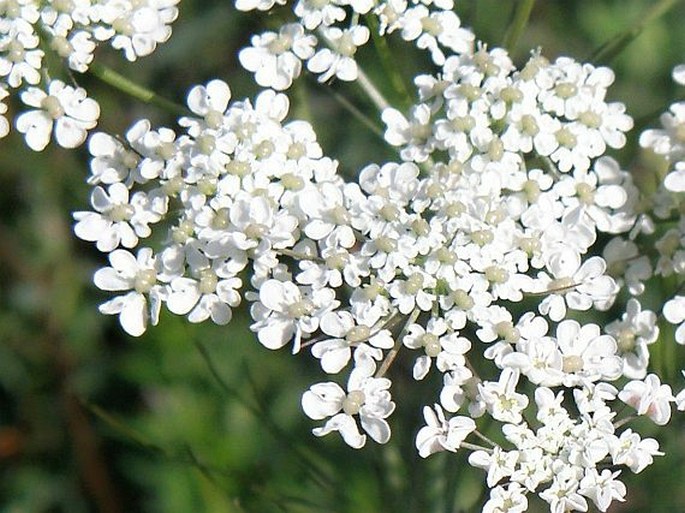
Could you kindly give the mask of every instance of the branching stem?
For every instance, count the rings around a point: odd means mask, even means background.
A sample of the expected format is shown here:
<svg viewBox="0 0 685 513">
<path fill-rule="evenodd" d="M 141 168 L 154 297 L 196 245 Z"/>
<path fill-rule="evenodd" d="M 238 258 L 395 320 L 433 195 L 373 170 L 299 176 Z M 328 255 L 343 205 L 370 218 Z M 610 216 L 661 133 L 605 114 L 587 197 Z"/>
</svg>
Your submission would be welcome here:
<svg viewBox="0 0 685 513">
<path fill-rule="evenodd" d="M 188 109 L 159 95 L 156 93 L 134 82 L 110 68 L 99 63 L 93 62 L 89 68 L 89 73 L 105 83 L 132 97 L 145 103 L 155 105 L 173 114 L 183 116 L 192 114 Z"/>
</svg>

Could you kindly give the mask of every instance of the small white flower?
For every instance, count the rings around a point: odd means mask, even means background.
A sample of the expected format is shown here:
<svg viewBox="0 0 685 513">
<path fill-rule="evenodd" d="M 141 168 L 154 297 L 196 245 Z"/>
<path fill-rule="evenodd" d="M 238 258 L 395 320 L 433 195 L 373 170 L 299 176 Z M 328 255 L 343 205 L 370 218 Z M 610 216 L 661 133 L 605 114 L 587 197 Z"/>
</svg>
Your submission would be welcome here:
<svg viewBox="0 0 685 513">
<path fill-rule="evenodd" d="M 501 373 L 498 382 L 488 381 L 478 385 L 479 393 L 486 405 L 488 410 L 494 419 L 504 422 L 513 423 L 518 423 L 522 421 L 522 413 L 529 403 L 529 398 L 523 394 L 517 393 L 515 389 L 520 375 L 520 371 L 509 368 L 505 368 Z"/>
<path fill-rule="evenodd" d="M 647 415 L 658 425 L 663 425 L 667 424 L 671 416 L 671 408 L 670 404 L 674 399 L 671 388 L 668 384 L 661 384 L 659 377 L 654 374 L 650 374 L 642 381 L 635 380 L 627 383 L 621 391 L 618 396 L 620 400 L 636 409 L 638 415 Z"/>
<path fill-rule="evenodd" d="M 655 342 L 659 335 L 659 331 L 656 314 L 648 310 L 642 310 L 640 304 L 635 298 L 631 298 L 626 305 L 626 311 L 622 318 L 607 325 L 606 332 L 614 337 L 617 342 L 618 350 L 624 361 L 623 372 L 625 376 L 635 379 L 645 378 L 647 366 L 649 362 L 649 350 L 647 346 Z"/>
<path fill-rule="evenodd" d="M 547 268 L 554 278 L 542 272 L 538 278 L 538 290 L 548 292 L 547 296 L 538 307 L 541 314 L 548 315 L 551 320 L 558 321 L 564 318 L 566 314 L 566 306 L 575 310 L 587 310 L 594 306 L 599 309 L 608 309 L 619 289 L 613 278 L 605 274 L 606 263 L 602 258 L 597 256 L 591 257 L 581 264 L 581 258 L 577 251 L 568 247 L 563 248 L 550 254 L 547 261 Z"/>
<path fill-rule="evenodd" d="M 157 323 L 162 300 L 165 296 L 164 287 L 157 282 L 156 258 L 150 248 L 141 248 L 135 256 L 123 249 L 116 250 L 109 254 L 110 267 L 99 269 L 94 276 L 94 283 L 100 289 L 110 291 L 129 291 L 126 295 L 118 296 L 98 307 L 103 314 L 118 314 L 120 323 L 123 329 L 132 336 L 141 336 L 145 331 L 149 319 L 153 325 Z"/>
<path fill-rule="evenodd" d="M 433 407 L 424 406 L 423 413 L 426 425 L 419 430 L 416 437 L 416 446 L 420 456 L 425 458 L 434 453 L 446 450 L 452 452 L 456 452 L 459 447 L 469 434 L 476 430 L 476 425 L 474 420 L 470 417 L 460 416 L 453 417 L 447 420 L 443 410 L 438 404 Z"/>
<path fill-rule="evenodd" d="M 24 82 L 35 85 L 40 82 L 40 72 L 44 52 L 38 48 L 39 42 L 38 36 L 34 32 L 29 33 L 19 30 L 14 26 L 10 32 L 0 39 L 0 76 L 4 77 L 8 85 L 13 88 L 19 88 Z"/>
<path fill-rule="evenodd" d="M 502 486 L 497 486 L 491 489 L 489 499 L 483 507 L 482 513 L 525 513 L 528 509 L 528 501 L 525 494 L 525 489 L 521 487 L 518 483 L 510 483 L 506 488 Z"/>
<path fill-rule="evenodd" d="M 306 415 L 315 420 L 321 420 L 330 417 L 323 427 L 315 428 L 312 432 L 317 436 L 322 436 L 337 430 L 348 445 L 354 448 L 360 448 L 365 445 L 366 435 L 360 433 L 354 417 L 358 416 L 362 427 L 375 441 L 382 444 L 390 439 L 390 428 L 385 419 L 394 411 L 395 405 L 391 400 L 389 389 L 391 382 L 386 378 L 372 378 L 373 368 L 356 367 L 350 375 L 346 393 L 338 384 L 330 382 L 316 384 L 303 394 L 301 404 Z"/>
<path fill-rule="evenodd" d="M 321 74 L 318 78 L 318 82 L 325 82 L 335 76 L 342 81 L 356 81 L 358 73 L 358 68 L 354 56 L 359 46 L 363 45 L 369 40 L 370 32 L 366 26 L 360 25 L 355 25 L 350 28 L 342 30 L 336 27 L 332 27 L 324 29 L 324 36 L 331 48 L 323 48 L 307 61 L 307 68 L 312 72 Z"/>
<path fill-rule="evenodd" d="M 605 512 L 609 507 L 613 500 L 625 501 L 626 488 L 624 484 L 616 479 L 620 473 L 620 471 L 613 472 L 608 469 L 604 469 L 600 474 L 595 468 L 591 468 L 585 470 L 585 475 L 580 482 L 580 488 L 579 493 L 591 499 L 597 506 L 600 511 Z"/>
<path fill-rule="evenodd" d="M 338 303 L 334 298 L 334 290 L 325 288 L 314 290 L 309 294 L 305 294 L 302 289 L 293 283 L 270 279 L 265 282 L 260 286 L 259 293 L 260 302 L 252 305 L 252 314 L 256 321 L 250 328 L 257 332 L 259 341 L 266 347 L 270 349 L 278 349 L 286 345 L 289 341 L 293 340 L 293 352 L 299 351 L 302 337 L 309 335 L 318 329 L 321 317 L 328 311 L 334 309 Z"/>
<path fill-rule="evenodd" d="M 94 189 L 91 195 L 91 203 L 96 212 L 76 212 L 72 215 L 77 222 L 73 230 L 80 239 L 96 242 L 98 250 L 105 252 L 110 252 L 120 244 L 128 248 L 134 247 L 138 242 L 138 237 L 147 237 L 152 233 L 148 225 L 161 219 L 160 212 L 155 212 L 151 207 L 152 202 L 144 192 L 137 192 L 129 199 L 129 189 L 122 183 L 116 183 L 109 186 L 106 190 L 99 186 Z"/>
<path fill-rule="evenodd" d="M 676 330 L 675 337 L 676 341 L 680 344 L 685 346 L 685 296 L 676 296 L 665 303 L 663 310 L 663 314 L 667 321 L 678 326 Z"/>
<path fill-rule="evenodd" d="M 600 380 L 615 380 L 621 375 L 623 362 L 620 357 L 616 356 L 617 344 L 613 337 L 600 334 L 599 326 L 595 324 L 580 325 L 576 320 L 563 320 L 557 327 L 556 335 L 559 347 L 562 354 L 562 370 L 564 374 L 564 386 L 575 386 L 584 382 L 592 382 Z"/>
<path fill-rule="evenodd" d="M 54 80 L 49 83 L 48 93 L 32 86 L 22 93 L 21 98 L 26 105 L 37 109 L 21 114 L 16 121 L 17 129 L 25 135 L 27 145 L 35 151 L 41 151 L 48 145 L 52 131 L 58 144 L 65 148 L 74 148 L 79 146 L 86 140 L 87 130 L 95 127 L 100 113 L 100 108 L 96 101 L 87 97 L 84 89 L 71 87 L 58 80 Z"/>
<path fill-rule="evenodd" d="M 314 48 L 317 42 L 316 37 L 310 34 L 306 34 L 303 26 L 297 23 L 283 25 L 278 33 L 268 32 L 252 37 L 251 46 L 240 51 L 239 58 L 241 65 L 249 71 L 255 73 L 255 79 L 258 84 L 264 87 L 271 87 L 277 90 L 284 90 L 289 88 L 295 78 L 299 77 L 301 70 L 301 61 L 309 59 L 314 53 Z"/>
<path fill-rule="evenodd" d="M 139 57 L 149 55 L 155 50 L 158 43 L 162 43 L 168 40 L 172 31 L 170 25 L 178 16 L 178 10 L 175 6 L 180 0 L 143 0 L 139 1 L 123 0 L 105 0 L 97 7 L 97 15 L 104 26 L 99 27 L 94 33 L 96 38 L 102 41 L 110 39 L 112 47 L 123 50 L 128 61 L 134 61 Z"/>
</svg>

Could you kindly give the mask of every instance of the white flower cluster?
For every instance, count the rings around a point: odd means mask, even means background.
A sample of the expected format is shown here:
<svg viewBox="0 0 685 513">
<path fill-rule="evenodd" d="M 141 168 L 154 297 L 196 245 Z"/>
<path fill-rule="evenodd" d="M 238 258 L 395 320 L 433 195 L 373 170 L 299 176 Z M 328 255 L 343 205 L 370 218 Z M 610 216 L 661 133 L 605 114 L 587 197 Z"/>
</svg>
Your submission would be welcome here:
<svg viewBox="0 0 685 513">
<path fill-rule="evenodd" d="M 353 53 L 370 38 L 369 28 L 358 24 L 358 14 L 378 15 L 380 36 L 398 30 L 406 41 L 429 50 L 440 73 L 415 77 L 419 101 L 406 112 L 384 108 L 385 141 L 398 149 L 400 161 L 367 164 L 352 184 L 337 174 L 337 162 L 324 155 L 308 122 L 287 120 L 288 97 L 266 89 L 254 101 L 231 102 L 230 87 L 219 79 L 191 89 L 186 103 L 194 115 L 180 118 L 181 133 L 138 120 L 121 139 L 99 132 L 90 137 L 92 211 L 75 213 L 75 233 L 109 255 L 110 266 L 95 272 L 95 285 L 118 295 L 100 306 L 102 313 L 118 315 L 122 328 L 135 337 L 157 322 L 162 305 L 192 322 L 228 323 L 243 298 L 251 302 L 252 329 L 265 348 L 310 352 L 330 379 L 311 386 L 300 399 L 305 414 L 323 424 L 312 431 L 319 437 L 337 431 L 348 445 L 359 449 L 370 438 L 382 444 L 392 437 L 388 419 L 396 407 L 391 391 L 397 358 L 410 359 L 412 380 L 421 381 L 432 373 L 442 385 L 424 407 L 425 424 L 418 432 L 415 445 L 422 458 L 439 451 L 471 450 L 470 465 L 486 470 L 491 492 L 484 513 L 526 512 L 529 494 L 548 502 L 551 513 L 588 510 L 588 499 L 602 512 L 626 495 L 618 465 L 640 473 L 659 452 L 658 443 L 623 426 L 633 417 L 616 413 L 626 405 L 662 426 L 671 419 L 671 402 L 685 410 L 685 398 L 648 371 L 650 346 L 658 339 L 657 315 L 630 298 L 621 318 L 604 326 L 579 322 L 581 311 L 610 309 L 623 284 L 636 296 L 653 274 L 685 274 L 683 199 L 685 171 L 678 103 L 664 118 L 664 129 L 645 132 L 642 142 L 673 162 L 654 214 L 662 218 L 676 215 L 678 227 L 658 236 L 656 270 L 636 242 L 655 223 L 637 211 L 642 199 L 630 176 L 605 150 L 622 148 L 633 123 L 622 104 L 604 99 L 614 77 L 611 70 L 562 57 L 551 63 L 537 52 L 518 70 L 504 49 L 472 48 L 473 34 L 461 27 L 449 1 L 418 3 L 300 1 L 294 6 L 300 21 L 254 37 L 239 59 L 261 85 L 286 90 L 301 73 L 302 61 L 323 79 L 355 80 L 359 75 Z M 679 326 L 676 339 L 685 344 L 685 297 L 678 295 L 666 304 L 663 316 Z M 478 430 L 483 416 L 499 427 L 506 443 L 494 443 Z M 274 0 L 238 0 L 239 9 L 271 9 Z M 616 235 L 600 257 L 593 247 L 601 233 Z M 248 275 L 253 290 L 240 292 Z M 343 374 L 344 387 L 331 377 Z M 350 18 L 348 28 L 333 26 Z"/>
<path fill-rule="evenodd" d="M 5 116 L 8 109 L 4 102 L 12 90 L 20 91 L 21 101 L 31 109 L 16 117 L 16 129 L 25 135 L 27 146 L 36 151 L 41 151 L 47 146 L 53 133 L 57 143 L 64 148 L 75 148 L 85 141 L 88 130 L 95 127 L 100 113 L 99 107 L 95 100 L 88 98 L 84 89 L 65 84 L 62 80 L 49 78 L 45 52 L 51 52 L 66 63 L 69 69 L 82 73 L 89 69 L 97 44 L 108 41 L 114 48 L 123 50 L 127 59 L 133 61 L 154 51 L 157 44 L 166 41 L 171 35 L 170 23 L 176 19 L 178 11 L 175 5 L 180 0 L 0 0 L 0 139 L 9 133 L 9 122 Z"/>
<path fill-rule="evenodd" d="M 630 264 L 634 267 L 638 265 L 642 267 L 641 274 L 649 276 L 653 274 L 664 277 L 675 276 L 681 284 L 685 276 L 685 197 L 685 101 L 673 103 L 661 117 L 662 128 L 645 130 L 640 137 L 640 144 L 663 158 L 667 165 L 667 172 L 653 199 L 652 213 L 658 220 L 670 222 L 671 227 L 661 232 L 655 232 L 654 221 L 647 218 L 641 239 L 651 239 L 646 241 L 638 240 L 642 247 L 653 248 L 657 251 L 651 262 L 644 255 L 641 262 L 635 261 Z M 675 336 L 677 343 L 685 345 L 685 296 L 681 287 L 678 293 L 664 304 L 663 315 L 668 322 L 677 325 Z M 673 78 L 680 86 L 685 86 L 685 66 L 681 65 L 674 69 Z M 685 410 L 685 393 L 679 405 Z"/>
<path fill-rule="evenodd" d="M 360 23 L 360 15 L 373 20 L 373 25 L 380 27 L 380 36 L 398 31 L 404 40 L 410 42 L 420 49 L 429 51 L 434 62 L 441 66 L 445 60 L 445 50 L 451 53 L 471 52 L 474 39 L 473 32 L 460 27 L 460 20 L 454 12 L 452 0 L 425 1 L 412 6 L 404 0 L 392 0 L 377 3 L 369 0 L 298 0 L 292 9 L 298 21 L 283 25 L 278 32 L 269 31 L 252 37 L 251 46 L 242 50 L 239 55 L 240 62 L 245 69 L 255 74 L 255 80 L 259 85 L 285 91 L 301 73 L 303 60 L 307 62 L 307 70 L 318 75 L 319 82 L 325 82 L 335 77 L 342 81 L 356 81 L 360 73 L 355 55 L 359 48 L 367 43 L 370 37 L 370 28 Z M 272 0 L 236 0 L 236 7 L 241 10 L 270 10 L 276 3 Z"/>
</svg>

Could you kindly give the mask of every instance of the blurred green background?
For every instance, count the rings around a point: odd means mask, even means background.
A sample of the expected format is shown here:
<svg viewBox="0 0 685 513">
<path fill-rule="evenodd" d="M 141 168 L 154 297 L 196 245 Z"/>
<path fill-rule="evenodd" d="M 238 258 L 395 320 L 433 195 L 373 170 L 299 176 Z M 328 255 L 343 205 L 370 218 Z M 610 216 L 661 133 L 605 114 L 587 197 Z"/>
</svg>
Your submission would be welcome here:
<svg viewBox="0 0 685 513">
<path fill-rule="evenodd" d="M 96 306 L 107 298 L 91 284 L 92 273 L 107 260 L 71 234 L 71 211 L 88 209 L 87 154 L 50 148 L 39 154 L 27 150 L 15 133 L 0 142 L 0 513 L 49 513 L 328 512 L 477 512 L 483 501 L 482 474 L 465 464 L 465 454 L 436 456 L 420 461 L 412 442 L 422 422 L 417 388 L 398 380 L 393 389 L 401 405 L 391 419 L 393 439 L 385 448 L 370 444 L 359 452 L 348 448 L 335 436 L 319 439 L 309 433 L 313 425 L 299 410 L 300 393 L 312 383 L 324 379 L 306 353 L 294 359 L 287 349 L 270 353 L 254 340 L 244 308 L 229 327 L 193 326 L 168 314 L 140 340 L 125 336 L 114 319 L 99 315 Z M 132 79 L 180 103 L 189 87 L 216 77 L 229 81 L 235 98 L 252 97 L 257 89 L 237 65 L 237 51 L 259 27 L 277 27 L 287 10 L 272 15 L 237 13 L 228 0 L 183 0 L 172 38 L 152 56 L 129 65 L 115 52 L 100 48 L 97 58 Z M 539 0 L 514 55 L 519 64 L 537 46 L 550 58 L 566 54 L 583 60 L 608 39 L 638 21 L 654 0 Z M 618 76 L 611 97 L 626 103 L 633 117 L 655 123 L 654 113 L 682 94 L 670 83 L 670 67 L 685 60 L 685 9 L 681 2 L 670 13 L 653 23 L 611 64 Z M 313 122 L 326 153 L 343 161 L 343 171 L 351 176 L 364 162 L 393 157 L 362 124 L 347 115 L 334 95 L 308 78 L 293 90 L 293 113 Z M 625 474 L 628 501 L 612 506 L 611 512 L 685 512 L 685 443 L 682 419 L 676 418 L 668 430 L 644 423 L 643 435 L 658 437 L 667 456 L 638 476 Z M 133 100 L 88 76 L 78 78 L 102 105 L 101 130 L 122 134 L 134 120 L 147 116 L 157 125 L 173 126 L 173 120 L 156 109 Z M 501 0 L 456 0 L 464 24 L 491 47 L 501 43 L 516 2 Z M 403 52 L 402 71 L 408 82 L 415 70 L 429 71 L 424 57 L 406 58 Z M 352 86 L 333 88 L 369 114 L 371 107 Z M 367 66 L 372 77 L 381 84 L 379 67 Z M 371 46 L 360 52 L 362 60 L 374 58 Z M 678 365 L 669 366 L 675 383 Z M 530 511 L 546 511 L 538 503 Z"/>
</svg>

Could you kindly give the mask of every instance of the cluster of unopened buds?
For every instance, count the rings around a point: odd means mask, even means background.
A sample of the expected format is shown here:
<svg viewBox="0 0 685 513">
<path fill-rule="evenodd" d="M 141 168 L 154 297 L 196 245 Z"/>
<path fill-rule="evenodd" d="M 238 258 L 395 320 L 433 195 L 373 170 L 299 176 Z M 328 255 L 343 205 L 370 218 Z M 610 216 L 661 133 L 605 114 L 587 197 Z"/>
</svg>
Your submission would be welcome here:
<svg viewBox="0 0 685 513">
<path fill-rule="evenodd" d="M 191 114 L 178 119 L 179 129 L 154 128 L 148 120 L 137 121 L 122 138 L 98 132 L 90 136 L 92 211 L 75 212 L 75 234 L 109 255 L 109 265 L 95 272 L 95 285 L 116 295 L 99 308 L 105 314 L 117 314 L 124 331 L 137 337 L 158 320 L 161 306 L 194 322 L 228 323 L 243 298 L 251 303 L 252 329 L 265 348 L 310 351 L 329 377 L 305 390 L 300 403 L 306 415 L 323 424 L 313 430 L 318 437 L 336 431 L 353 448 L 391 439 L 389 418 L 393 412 L 392 380 L 408 379 L 391 367 L 396 358 L 411 358 L 413 381 L 437 372 L 442 385 L 424 407 L 425 425 L 418 430 L 415 447 L 423 458 L 439 451 L 470 450 L 469 464 L 485 470 L 491 491 L 483 513 L 525 512 L 532 494 L 547 502 L 552 513 L 588 510 L 589 500 L 602 512 L 627 494 L 618 467 L 639 473 L 661 453 L 657 442 L 625 427 L 635 416 L 647 416 L 660 426 L 670 422 L 672 403 L 685 410 L 685 393 L 675 394 L 649 368 L 650 346 L 659 340 L 659 319 L 678 325 L 675 341 L 685 345 L 685 295 L 677 290 L 656 313 L 644 308 L 637 298 L 653 276 L 673 276 L 682 285 L 685 267 L 685 103 L 675 103 L 662 118 L 662 128 L 644 131 L 639 143 L 663 158 L 669 167 L 656 194 L 646 197 L 606 149 L 622 149 L 633 123 L 622 104 L 604 98 L 615 77 L 611 70 L 562 57 L 550 63 L 538 50 L 518 69 L 504 49 L 475 44 L 475 34 L 461 26 L 450 0 L 418 2 L 324 1 L 300 0 L 294 4 L 295 21 L 253 37 L 238 59 L 264 89 L 254 100 L 232 101 L 230 87 L 219 79 L 191 88 L 186 103 Z M 47 92 L 33 86 L 41 82 L 38 38 L 50 37 L 51 45 L 78 72 L 88 67 L 95 42 L 109 40 L 130 59 L 150 52 L 169 36 L 168 24 L 177 14 L 172 1 L 47 2 L 43 8 L 28 0 L 0 0 L 4 10 L 0 93 L 29 84 L 21 98 L 36 110 L 18 116 L 17 127 L 34 150 L 46 146 L 53 121 L 58 144 L 76 147 L 95 124 L 97 108 L 82 90 L 51 80 Z M 379 106 L 387 144 L 397 149 L 397 162 L 371 163 L 359 171 L 356 183 L 343 180 L 336 160 L 325 156 L 310 123 L 289 119 L 286 91 L 302 73 L 304 63 L 321 80 L 357 81 Z M 357 49 L 368 41 L 372 30 L 381 38 L 397 32 L 403 41 L 429 53 L 438 72 L 414 77 L 418 101 L 405 112 L 388 106 L 354 58 Z M 601 325 L 584 321 L 590 311 L 606 311 L 627 296 L 620 319 Z M 275 6 L 271 0 L 236 0 L 237 9 L 266 11 Z M 478 430 L 485 417 L 502 432 L 494 438 Z M 685 70 L 678 66 L 673 78 L 685 83 Z"/>
</svg>

